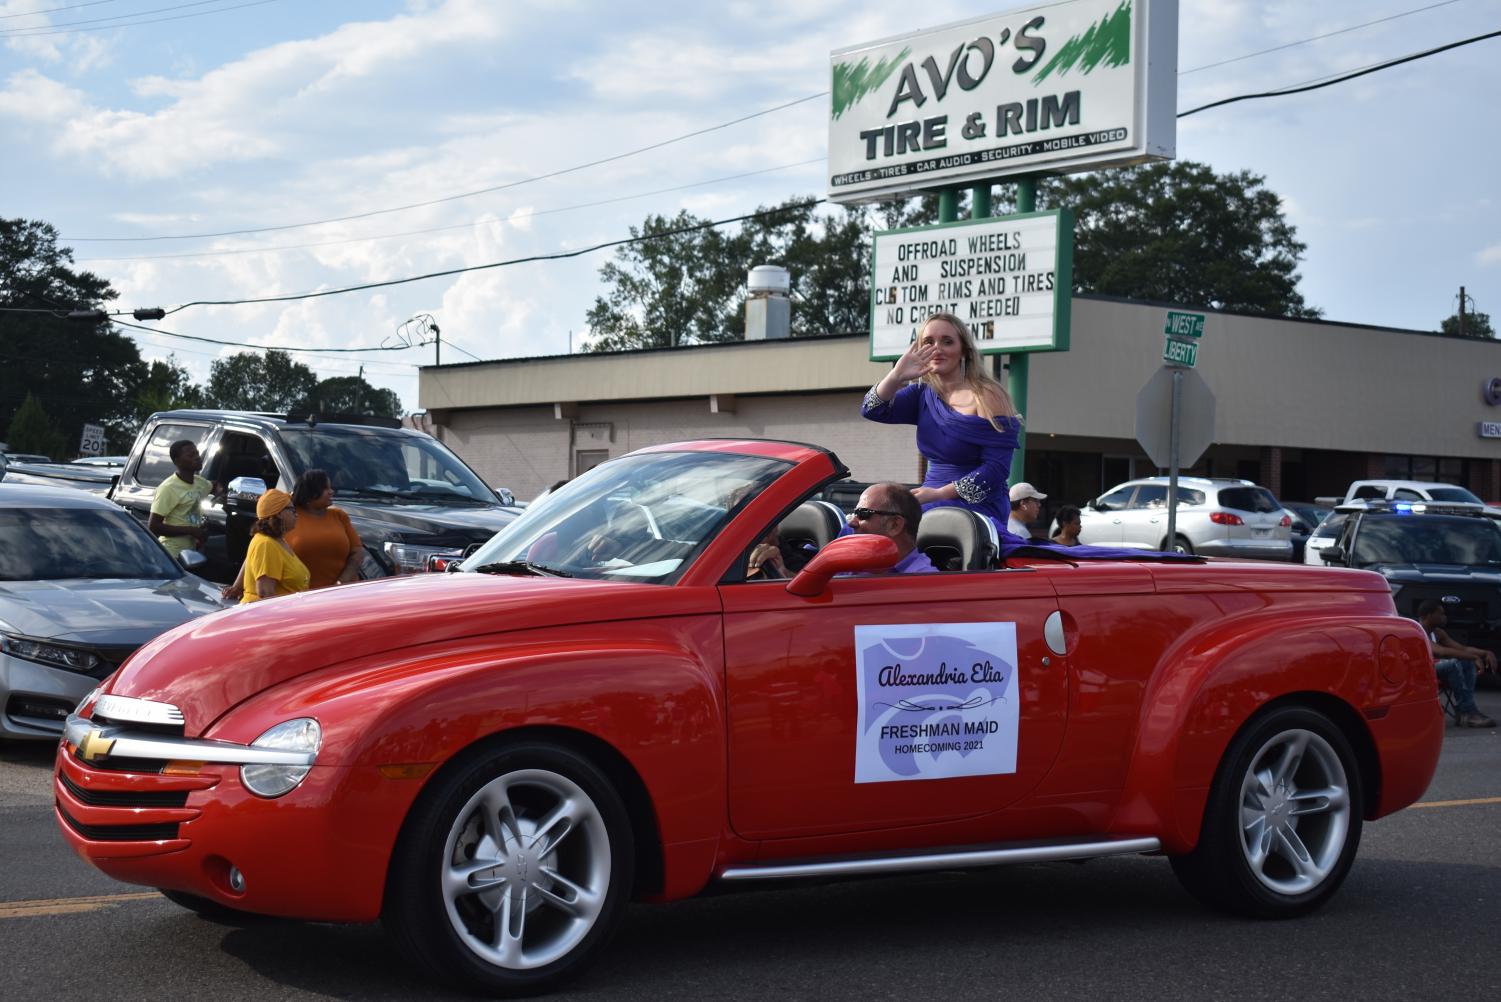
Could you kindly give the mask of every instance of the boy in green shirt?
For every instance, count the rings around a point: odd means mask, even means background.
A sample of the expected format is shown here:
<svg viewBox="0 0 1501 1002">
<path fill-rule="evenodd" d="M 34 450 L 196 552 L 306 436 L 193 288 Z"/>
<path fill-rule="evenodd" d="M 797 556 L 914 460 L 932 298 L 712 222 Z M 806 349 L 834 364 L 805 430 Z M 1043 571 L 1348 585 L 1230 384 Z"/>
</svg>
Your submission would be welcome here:
<svg viewBox="0 0 1501 1002">
<path fill-rule="evenodd" d="M 177 471 L 155 489 L 147 527 L 175 560 L 186 549 L 195 548 L 201 551 L 207 535 L 201 508 L 202 501 L 215 493 L 209 481 L 197 474 L 203 464 L 196 445 L 192 440 L 178 440 L 169 447 L 169 455 Z"/>
</svg>

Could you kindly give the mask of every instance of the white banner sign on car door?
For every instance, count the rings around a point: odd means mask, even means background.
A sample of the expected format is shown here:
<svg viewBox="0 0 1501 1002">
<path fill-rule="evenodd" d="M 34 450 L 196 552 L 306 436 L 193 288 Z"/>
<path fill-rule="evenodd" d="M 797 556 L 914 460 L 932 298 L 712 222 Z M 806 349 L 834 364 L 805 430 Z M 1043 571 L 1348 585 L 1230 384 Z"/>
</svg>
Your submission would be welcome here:
<svg viewBox="0 0 1501 1002">
<path fill-rule="evenodd" d="M 938 624 L 868 625 L 855 627 L 858 715 L 855 755 L 855 783 L 869 783 L 1007 774 L 1016 772 L 1019 714 L 1016 629 L 1015 622 Z"/>
</svg>

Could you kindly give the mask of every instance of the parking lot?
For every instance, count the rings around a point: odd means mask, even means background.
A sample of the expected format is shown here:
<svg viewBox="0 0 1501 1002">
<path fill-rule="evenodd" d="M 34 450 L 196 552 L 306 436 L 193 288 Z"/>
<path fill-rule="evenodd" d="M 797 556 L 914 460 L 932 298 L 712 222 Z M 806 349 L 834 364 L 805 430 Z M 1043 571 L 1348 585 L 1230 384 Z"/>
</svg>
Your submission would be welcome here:
<svg viewBox="0 0 1501 1002">
<path fill-rule="evenodd" d="M 1388 999 L 1489 997 L 1500 990 L 1501 867 L 1494 858 L 1501 821 L 1501 738 L 1497 731 L 1448 728 L 1438 775 L 1419 805 L 1366 827 L 1355 870 L 1328 907 L 1306 919 L 1269 923 L 1228 918 L 1206 911 L 1184 893 L 1162 859 L 1134 857 L 876 880 L 700 898 L 667 906 L 636 906 L 603 963 L 559 998 L 742 998 L 903 999 L 984 986 L 987 996 L 1003 998 L 1339 998 Z M 148 889 L 115 883 L 72 856 L 55 829 L 50 806 L 50 748 L 11 744 L 0 747 L 0 946 L 8 962 L 3 996 L 18 1001 L 60 998 L 389 999 L 460 997 L 424 984 L 394 955 L 379 929 L 258 920 L 237 926 L 213 924 L 178 908 Z M 1501 692 L 1484 689 L 1478 696 L 1484 712 L 1501 716 Z"/>
</svg>

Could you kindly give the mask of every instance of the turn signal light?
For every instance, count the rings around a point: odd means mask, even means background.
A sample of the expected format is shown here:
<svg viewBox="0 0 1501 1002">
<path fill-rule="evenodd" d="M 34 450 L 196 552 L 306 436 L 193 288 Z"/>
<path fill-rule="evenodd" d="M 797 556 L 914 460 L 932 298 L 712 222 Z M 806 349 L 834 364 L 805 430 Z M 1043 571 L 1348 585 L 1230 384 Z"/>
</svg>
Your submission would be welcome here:
<svg viewBox="0 0 1501 1002">
<path fill-rule="evenodd" d="M 1210 512 L 1209 519 L 1215 524 L 1230 526 L 1240 526 L 1245 524 L 1239 516 L 1232 513 L 1220 511 Z"/>
</svg>

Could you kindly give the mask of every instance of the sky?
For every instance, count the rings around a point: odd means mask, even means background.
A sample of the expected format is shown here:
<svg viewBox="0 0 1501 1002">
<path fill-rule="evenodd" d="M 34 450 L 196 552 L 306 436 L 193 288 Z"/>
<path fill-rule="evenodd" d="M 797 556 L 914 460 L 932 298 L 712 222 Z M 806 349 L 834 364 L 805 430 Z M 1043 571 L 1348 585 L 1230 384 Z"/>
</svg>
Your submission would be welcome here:
<svg viewBox="0 0 1501 1002">
<path fill-rule="evenodd" d="M 108 279 L 123 310 L 334 289 L 583 248 L 624 237 L 649 214 L 728 218 L 826 189 L 830 50 L 1032 4 L 799 0 L 699 3 L 586 0 L 0 0 L 0 215 L 51 222 L 82 268 Z M 1306 245 L 1300 291 L 1331 320 L 1432 331 L 1456 310 L 1462 284 L 1476 309 L 1501 316 L 1501 203 L 1494 188 L 1501 156 L 1501 37 L 1312 92 L 1230 105 L 1178 121 L 1177 158 L 1263 175 Z M 544 355 L 580 349 L 609 250 L 565 260 L 520 264 L 316 299 L 241 306 L 192 306 L 145 325 L 181 335 L 317 351 L 296 356 L 324 378 L 359 373 L 417 407 L 417 366 L 434 362 L 435 347 L 345 352 L 407 342 L 424 314 L 442 329 L 442 362 Z M 1501 28 L 1501 0 L 1180 0 L 1178 107 L 1297 85 Z M 127 328 L 147 360 L 173 356 L 202 382 L 213 359 L 241 351 Z"/>
</svg>

